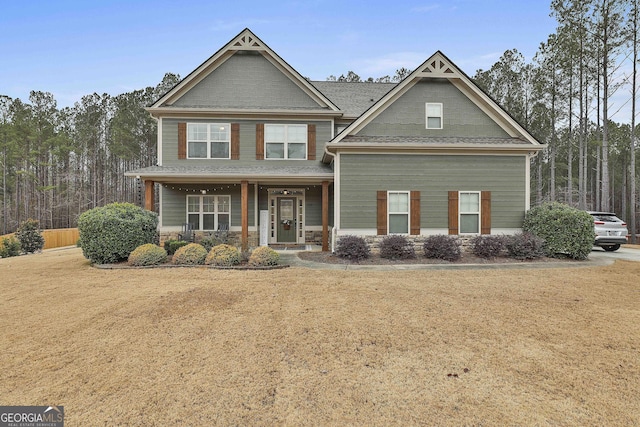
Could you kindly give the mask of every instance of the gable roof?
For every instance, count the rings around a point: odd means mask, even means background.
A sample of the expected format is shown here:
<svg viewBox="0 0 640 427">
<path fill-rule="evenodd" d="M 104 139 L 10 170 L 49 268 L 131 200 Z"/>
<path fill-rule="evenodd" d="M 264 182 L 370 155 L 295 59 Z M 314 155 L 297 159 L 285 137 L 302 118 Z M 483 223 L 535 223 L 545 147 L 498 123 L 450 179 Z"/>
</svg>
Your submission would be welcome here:
<svg viewBox="0 0 640 427">
<path fill-rule="evenodd" d="M 342 114 L 340 110 L 334 103 L 302 76 L 247 28 L 246 28 L 235 37 L 150 106 L 146 109 L 151 113 L 163 111 L 177 111 L 194 112 L 203 108 L 185 108 L 172 106 L 173 103 L 195 86 L 236 53 L 242 51 L 250 51 L 259 53 L 287 77 L 314 101 L 318 104 L 318 109 L 304 112 L 330 113 L 330 115 L 338 116 Z"/>
<path fill-rule="evenodd" d="M 348 119 L 355 119 L 361 115 L 383 96 L 396 86 L 396 83 L 349 82 L 321 81 L 311 81 L 313 85 L 335 103 L 343 112 L 343 118 Z"/>
<path fill-rule="evenodd" d="M 520 150 L 528 148 L 535 152 L 543 148 L 542 144 L 535 139 L 531 134 L 479 87 L 474 82 L 439 50 L 428 59 L 382 97 L 327 144 L 327 150 L 332 151 L 339 147 L 348 148 L 350 144 L 361 143 L 359 139 L 353 137 L 376 117 L 421 80 L 427 78 L 445 78 L 451 83 L 503 129 L 510 136 L 504 141 L 513 141 L 520 140 L 525 144 L 519 143 L 515 144 Z M 469 143 L 478 143 L 470 138 Z M 372 141 L 372 145 L 380 145 Z M 403 144 L 398 141 L 394 144 Z M 440 139 L 440 143 L 446 140 Z M 386 141 L 389 146 L 390 141 Z M 504 146 L 508 144 L 498 144 Z M 497 144 L 488 144 L 494 146 Z"/>
</svg>

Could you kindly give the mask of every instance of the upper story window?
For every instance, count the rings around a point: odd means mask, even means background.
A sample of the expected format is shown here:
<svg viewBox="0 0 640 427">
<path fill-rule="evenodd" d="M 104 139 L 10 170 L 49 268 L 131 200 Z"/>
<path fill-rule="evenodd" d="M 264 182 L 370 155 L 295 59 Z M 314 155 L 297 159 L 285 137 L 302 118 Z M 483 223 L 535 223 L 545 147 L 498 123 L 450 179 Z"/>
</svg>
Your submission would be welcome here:
<svg viewBox="0 0 640 427">
<path fill-rule="evenodd" d="M 388 234 L 409 234 L 409 192 L 405 191 L 400 192 L 394 191 L 388 191 Z"/>
<path fill-rule="evenodd" d="M 230 159 L 230 124 L 226 123 L 187 123 L 187 157 L 191 159 L 201 158 L 222 159 Z"/>
<path fill-rule="evenodd" d="M 443 103 L 426 103 L 426 129 L 443 129 Z"/>
<path fill-rule="evenodd" d="M 480 192 L 460 192 L 459 193 L 459 234 L 480 234 L 480 212 L 481 208 L 480 201 Z"/>
<path fill-rule="evenodd" d="M 265 159 L 298 159 L 305 160 L 307 157 L 307 125 L 297 124 L 265 124 L 264 129 Z"/>
</svg>

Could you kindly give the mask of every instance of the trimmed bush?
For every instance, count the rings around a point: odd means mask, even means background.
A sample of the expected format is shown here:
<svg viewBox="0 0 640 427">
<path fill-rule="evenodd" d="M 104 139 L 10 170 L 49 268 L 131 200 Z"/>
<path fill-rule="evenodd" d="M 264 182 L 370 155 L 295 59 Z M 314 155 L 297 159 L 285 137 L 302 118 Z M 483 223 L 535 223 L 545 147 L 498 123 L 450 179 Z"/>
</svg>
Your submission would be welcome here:
<svg viewBox="0 0 640 427">
<path fill-rule="evenodd" d="M 480 235 L 471 239 L 470 244 L 471 252 L 475 255 L 482 258 L 495 258 L 501 254 L 505 247 L 505 236 Z"/>
<path fill-rule="evenodd" d="M 506 247 L 509 257 L 516 259 L 523 260 L 535 259 L 544 256 L 544 240 L 530 233 L 519 233 L 509 237 L 506 242 Z"/>
<path fill-rule="evenodd" d="M 426 238 L 423 244 L 424 256 L 428 258 L 440 259 L 448 261 L 455 261 L 461 259 L 461 242 L 456 236 L 440 235 L 434 235 Z"/>
<path fill-rule="evenodd" d="M 339 258 L 348 259 L 354 261 L 358 261 L 369 258 L 371 254 L 370 248 L 366 242 L 362 237 L 351 235 L 346 235 L 339 238 L 336 245 L 335 253 Z"/>
<path fill-rule="evenodd" d="M 220 245 L 224 244 L 228 244 L 228 235 L 220 233 L 207 237 L 203 238 L 199 243 L 209 251 L 214 247 Z"/>
<path fill-rule="evenodd" d="M 39 227 L 39 223 L 37 220 L 27 219 L 21 223 L 15 234 L 15 236 L 20 243 L 22 251 L 26 253 L 34 253 L 38 251 L 41 251 L 44 246 L 44 238 Z"/>
<path fill-rule="evenodd" d="M 388 235 L 382 239 L 379 245 L 380 254 L 381 258 L 394 260 L 403 259 L 412 259 L 416 257 L 414 245 L 403 235 Z"/>
<path fill-rule="evenodd" d="M 12 236 L 12 237 L 2 239 L 2 243 L 0 246 L 0 257 L 5 258 L 12 257 L 20 255 L 21 249 L 20 242 Z"/>
<path fill-rule="evenodd" d="M 177 250 L 173 256 L 173 263 L 179 265 L 203 265 L 208 253 L 202 245 L 195 243 L 190 243 L 186 245 L 181 247 Z"/>
<path fill-rule="evenodd" d="M 221 244 L 211 248 L 205 260 L 205 264 L 209 265 L 224 266 L 231 266 L 238 265 L 241 261 L 241 254 L 238 248 L 225 244 Z"/>
<path fill-rule="evenodd" d="M 568 257 L 580 260 L 586 259 L 591 251 L 594 243 L 594 227 L 592 215 L 562 203 L 546 203 L 531 209 L 526 213 L 523 225 L 523 231 L 533 234 L 545 240 L 544 249 L 546 255 L 550 257 Z"/>
<path fill-rule="evenodd" d="M 160 246 L 150 243 L 138 247 L 128 256 L 128 263 L 133 266 L 139 266 L 158 265 L 166 262 L 167 256 L 167 252 Z"/>
<path fill-rule="evenodd" d="M 261 246 L 255 249 L 254 249 L 249 258 L 248 264 L 251 266 L 271 266 L 278 265 L 280 260 L 279 254 L 274 250 L 267 246 Z"/>
<path fill-rule="evenodd" d="M 95 208 L 81 214 L 78 221 L 78 225 L 80 237 L 80 243 L 84 256 L 95 263 L 112 263 L 126 260 L 131 252 L 139 246 L 148 243 L 154 243 L 157 239 L 157 232 L 158 218 L 156 213 L 145 210 L 130 203 L 113 203 L 102 207 Z"/>
<path fill-rule="evenodd" d="M 169 239 L 164 242 L 164 247 L 168 254 L 168 255 L 172 255 L 181 247 L 185 246 L 190 243 L 186 241 L 173 239 Z"/>
</svg>

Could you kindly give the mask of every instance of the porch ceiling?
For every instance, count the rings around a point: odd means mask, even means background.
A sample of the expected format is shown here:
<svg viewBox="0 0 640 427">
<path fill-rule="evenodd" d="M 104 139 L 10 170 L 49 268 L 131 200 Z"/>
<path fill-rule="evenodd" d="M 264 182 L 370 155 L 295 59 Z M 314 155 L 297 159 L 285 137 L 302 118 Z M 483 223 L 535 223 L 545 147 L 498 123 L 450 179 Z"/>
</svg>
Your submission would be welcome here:
<svg viewBox="0 0 640 427">
<path fill-rule="evenodd" d="M 329 166 L 322 164 L 294 166 L 282 166 L 275 168 L 271 166 L 151 166 L 126 172 L 124 176 L 138 177 L 144 180 L 152 180 L 156 182 L 203 183 L 224 183 L 244 180 L 253 181 L 266 181 L 274 183 L 319 183 L 323 181 L 333 182 L 334 174 Z"/>
</svg>

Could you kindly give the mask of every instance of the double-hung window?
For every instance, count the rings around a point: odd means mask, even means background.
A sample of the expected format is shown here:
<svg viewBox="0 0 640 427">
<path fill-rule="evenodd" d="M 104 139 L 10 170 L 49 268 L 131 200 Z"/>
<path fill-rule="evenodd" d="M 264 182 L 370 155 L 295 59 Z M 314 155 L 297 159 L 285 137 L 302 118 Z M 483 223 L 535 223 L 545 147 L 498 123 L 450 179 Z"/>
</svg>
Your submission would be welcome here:
<svg viewBox="0 0 640 427">
<path fill-rule="evenodd" d="M 226 123 L 187 123 L 187 146 L 188 158 L 192 159 L 197 158 L 226 159 L 230 159 L 230 124 Z"/>
<path fill-rule="evenodd" d="M 443 103 L 426 103 L 426 129 L 443 129 Z"/>
<path fill-rule="evenodd" d="M 459 193 L 459 234 L 480 234 L 480 211 L 481 207 L 480 200 L 480 192 L 460 192 Z"/>
<path fill-rule="evenodd" d="M 231 200 L 230 196 L 196 195 L 189 195 L 187 198 L 187 222 L 191 224 L 194 230 L 208 230 L 229 229 L 230 221 L 230 204 Z"/>
<path fill-rule="evenodd" d="M 410 202 L 410 193 L 407 191 L 398 192 L 394 191 L 388 191 L 388 230 L 389 234 L 409 234 Z"/>
<path fill-rule="evenodd" d="M 307 125 L 293 124 L 264 124 L 265 159 L 298 159 L 305 160 L 307 157 Z"/>
</svg>

